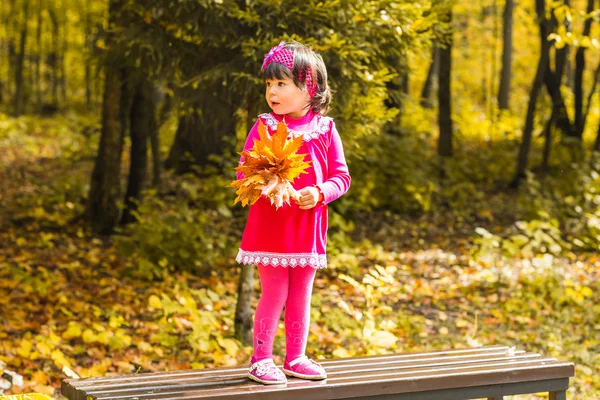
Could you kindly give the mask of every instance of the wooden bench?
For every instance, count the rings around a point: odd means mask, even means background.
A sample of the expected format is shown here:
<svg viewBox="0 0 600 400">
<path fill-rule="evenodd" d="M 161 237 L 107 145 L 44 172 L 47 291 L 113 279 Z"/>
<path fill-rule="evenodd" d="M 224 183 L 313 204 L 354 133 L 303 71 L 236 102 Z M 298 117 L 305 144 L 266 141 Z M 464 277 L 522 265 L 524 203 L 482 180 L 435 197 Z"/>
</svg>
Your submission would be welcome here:
<svg viewBox="0 0 600 400">
<path fill-rule="evenodd" d="M 406 354 L 394 354 L 321 361 L 328 374 L 328 379 L 321 381 L 308 381 L 290 378 L 287 384 L 267 386 L 255 383 L 246 378 L 247 367 L 165 372 L 63 381 L 62 394 L 72 400 L 101 399 L 159 400 L 192 399 L 249 399 L 272 400 L 299 399 L 350 399 L 379 400 L 406 399 L 417 400 L 432 399 L 441 400 L 486 398 L 492 400 L 498 400 L 507 395 L 549 392 L 551 400 L 565 400 L 570 378 L 574 376 L 574 364 L 502 346 L 493 346 L 472 349 Z"/>
</svg>

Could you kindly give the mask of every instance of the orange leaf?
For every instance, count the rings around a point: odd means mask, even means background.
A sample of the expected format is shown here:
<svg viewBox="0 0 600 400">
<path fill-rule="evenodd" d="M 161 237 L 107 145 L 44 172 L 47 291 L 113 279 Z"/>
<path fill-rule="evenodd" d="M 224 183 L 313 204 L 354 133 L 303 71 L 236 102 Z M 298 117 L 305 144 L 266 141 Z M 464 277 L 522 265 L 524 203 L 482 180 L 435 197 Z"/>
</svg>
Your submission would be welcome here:
<svg viewBox="0 0 600 400">
<path fill-rule="evenodd" d="M 263 195 L 269 198 L 272 204 L 277 208 L 281 207 L 285 201 L 288 205 L 290 199 L 298 200 L 298 195 L 292 186 L 293 180 L 301 174 L 306 173 L 311 161 L 304 162 L 305 154 L 297 154 L 303 143 L 302 137 L 295 137 L 288 140 L 289 132 L 287 126 L 284 122 L 279 122 L 275 133 L 271 136 L 263 123 L 259 120 L 258 131 L 260 139 L 255 139 L 252 150 L 241 152 L 244 162 L 234 170 L 244 174 L 244 179 L 233 182 L 228 186 L 239 189 L 235 192 L 238 196 L 233 203 L 241 202 L 243 207 L 248 204 L 252 205 Z"/>
</svg>

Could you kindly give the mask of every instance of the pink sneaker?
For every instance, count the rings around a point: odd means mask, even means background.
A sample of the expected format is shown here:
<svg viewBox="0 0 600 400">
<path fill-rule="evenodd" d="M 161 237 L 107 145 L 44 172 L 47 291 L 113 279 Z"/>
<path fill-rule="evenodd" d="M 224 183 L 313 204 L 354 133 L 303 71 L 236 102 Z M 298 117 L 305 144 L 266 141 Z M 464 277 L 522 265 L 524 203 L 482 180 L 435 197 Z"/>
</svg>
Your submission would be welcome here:
<svg viewBox="0 0 600 400">
<path fill-rule="evenodd" d="M 327 378 L 326 372 L 322 366 L 313 360 L 308 358 L 307 356 L 301 356 L 290 362 L 286 360 L 283 367 L 283 372 L 287 375 L 309 380 L 321 380 Z"/>
<path fill-rule="evenodd" d="M 251 365 L 248 372 L 248 378 L 257 382 L 268 385 L 275 384 L 286 384 L 287 382 L 286 376 L 277 368 L 272 359 L 263 359 L 265 360 L 258 361 L 252 364 Z"/>
</svg>

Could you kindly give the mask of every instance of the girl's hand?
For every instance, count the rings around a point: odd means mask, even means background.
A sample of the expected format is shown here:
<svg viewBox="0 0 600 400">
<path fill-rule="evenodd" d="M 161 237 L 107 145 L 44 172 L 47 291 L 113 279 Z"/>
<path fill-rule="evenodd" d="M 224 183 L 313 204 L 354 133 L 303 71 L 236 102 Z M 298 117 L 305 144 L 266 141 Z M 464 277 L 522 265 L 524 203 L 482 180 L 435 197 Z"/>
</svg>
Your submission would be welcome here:
<svg viewBox="0 0 600 400">
<path fill-rule="evenodd" d="M 300 197 L 297 203 L 300 209 L 305 210 L 311 209 L 316 206 L 319 202 L 323 200 L 323 195 L 317 187 L 312 186 L 308 186 L 298 191 Z"/>
</svg>

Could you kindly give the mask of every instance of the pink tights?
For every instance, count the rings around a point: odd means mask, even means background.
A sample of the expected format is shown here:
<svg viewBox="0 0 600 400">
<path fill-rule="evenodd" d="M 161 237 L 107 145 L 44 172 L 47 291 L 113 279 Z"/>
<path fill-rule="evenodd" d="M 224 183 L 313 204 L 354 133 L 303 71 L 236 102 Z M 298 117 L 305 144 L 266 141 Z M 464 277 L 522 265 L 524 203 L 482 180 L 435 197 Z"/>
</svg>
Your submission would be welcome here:
<svg viewBox="0 0 600 400">
<path fill-rule="evenodd" d="M 310 320 L 310 304 L 312 292 L 312 288 L 316 270 L 309 267 L 298 267 L 292 268 L 265 266 L 259 263 L 258 268 L 260 278 L 262 294 L 256 310 L 254 321 L 254 334 L 253 338 L 254 352 L 252 363 L 265 359 L 272 358 L 273 344 L 277 327 L 283 309 L 285 306 L 286 357 L 289 362 L 305 354 Z"/>
</svg>

